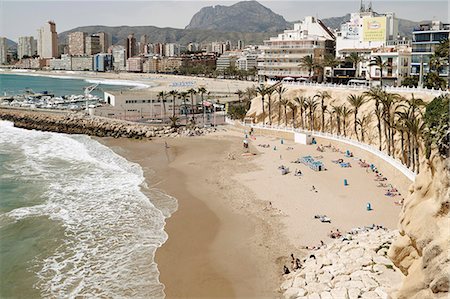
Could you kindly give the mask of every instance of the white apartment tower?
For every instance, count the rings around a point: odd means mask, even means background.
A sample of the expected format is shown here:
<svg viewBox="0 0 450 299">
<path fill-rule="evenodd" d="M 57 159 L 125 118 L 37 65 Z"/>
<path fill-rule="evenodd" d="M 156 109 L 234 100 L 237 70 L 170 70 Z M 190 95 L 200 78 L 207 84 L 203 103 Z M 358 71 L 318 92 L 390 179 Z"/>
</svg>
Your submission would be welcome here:
<svg viewBox="0 0 450 299">
<path fill-rule="evenodd" d="M 58 41 L 56 29 L 56 24 L 52 21 L 48 21 L 42 28 L 38 29 L 37 51 L 39 56 L 42 58 L 53 58 L 57 56 L 58 52 Z"/>
<path fill-rule="evenodd" d="M 18 48 L 17 47 L 18 54 L 18 58 L 20 59 L 25 55 L 30 57 L 36 54 L 36 43 L 35 39 L 31 36 L 25 36 L 23 37 L 19 37 Z"/>
<path fill-rule="evenodd" d="M 6 64 L 7 62 L 7 51 L 8 47 L 7 46 L 7 41 L 5 37 L 0 37 L 0 65 Z"/>
</svg>

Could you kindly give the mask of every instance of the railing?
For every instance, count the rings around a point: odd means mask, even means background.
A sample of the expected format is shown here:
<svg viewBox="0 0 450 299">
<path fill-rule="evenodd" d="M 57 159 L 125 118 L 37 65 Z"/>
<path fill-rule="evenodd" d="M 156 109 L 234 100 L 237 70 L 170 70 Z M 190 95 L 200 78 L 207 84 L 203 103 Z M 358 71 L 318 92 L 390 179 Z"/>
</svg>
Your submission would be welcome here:
<svg viewBox="0 0 450 299">
<path fill-rule="evenodd" d="M 363 143 L 338 135 L 327 133 L 315 131 L 309 131 L 300 129 L 296 129 L 287 127 L 282 127 L 266 125 L 256 124 L 250 124 L 240 123 L 244 126 L 247 126 L 258 129 L 263 129 L 276 131 L 281 132 L 310 134 L 315 137 L 320 137 L 326 139 L 342 142 L 359 148 L 369 152 L 375 155 L 390 164 L 406 176 L 409 180 L 414 181 L 416 176 L 416 174 L 399 161 L 390 156 L 374 147 L 370 145 Z M 227 123 L 234 124 L 234 121 L 227 120 Z"/>
<path fill-rule="evenodd" d="M 343 89 L 366 90 L 370 89 L 370 86 L 358 85 L 350 85 L 331 83 L 326 83 L 304 82 L 283 82 L 284 85 L 291 86 L 303 86 L 305 87 L 309 86 L 314 87 Z M 427 92 L 438 96 L 442 94 L 448 94 L 450 91 L 445 90 L 421 88 L 417 87 L 409 87 L 403 86 L 399 87 L 389 86 L 385 86 L 384 89 L 389 92 L 406 92 L 410 93 L 419 92 Z M 275 80 L 268 80 L 268 84 L 273 84 L 279 82 Z"/>
</svg>

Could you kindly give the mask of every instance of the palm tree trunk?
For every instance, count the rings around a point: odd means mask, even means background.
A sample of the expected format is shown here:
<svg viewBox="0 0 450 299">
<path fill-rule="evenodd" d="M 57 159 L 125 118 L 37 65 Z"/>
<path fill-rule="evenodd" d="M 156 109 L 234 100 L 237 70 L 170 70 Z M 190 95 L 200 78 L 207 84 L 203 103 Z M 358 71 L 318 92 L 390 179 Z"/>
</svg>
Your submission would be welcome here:
<svg viewBox="0 0 450 299">
<path fill-rule="evenodd" d="M 406 164 L 406 160 L 404 146 L 404 131 L 402 130 L 400 130 L 401 140 L 401 160 L 403 164 Z"/>
<path fill-rule="evenodd" d="M 269 125 L 272 125 L 271 109 L 271 97 L 269 93 L 268 98 L 268 108 L 269 112 L 268 110 L 269 114 Z"/>
<path fill-rule="evenodd" d="M 262 121 L 264 125 L 265 123 L 265 113 L 264 100 L 265 96 L 263 96 L 261 97 L 262 107 Z"/>
<path fill-rule="evenodd" d="M 325 114 L 324 109 L 325 111 L 324 106 L 324 101 L 322 98 L 322 107 L 321 105 L 322 109 L 322 132 L 324 132 L 325 126 Z"/>
<path fill-rule="evenodd" d="M 279 100 L 278 109 L 278 126 L 280 126 L 281 116 L 281 99 Z"/>
<path fill-rule="evenodd" d="M 284 107 L 285 121 L 285 127 L 287 127 L 287 106 Z"/>
<path fill-rule="evenodd" d="M 411 141 L 411 136 L 409 131 L 407 131 L 407 142 L 408 146 L 407 157 L 407 167 L 410 168 L 411 166 L 411 157 L 412 153 L 411 155 L 412 150 Z"/>
<path fill-rule="evenodd" d="M 175 117 L 175 96 L 173 96 L 173 104 L 172 102 L 173 115 L 171 116 Z"/>
<path fill-rule="evenodd" d="M 357 131 L 357 115 L 358 111 L 355 107 L 354 118 L 354 125 L 355 135 L 358 141 L 359 141 L 359 139 Z"/>
<path fill-rule="evenodd" d="M 296 107 L 294 110 L 293 108 L 292 114 L 293 112 L 292 116 L 292 120 L 293 128 L 295 129 L 296 128 L 295 123 Z"/>
</svg>

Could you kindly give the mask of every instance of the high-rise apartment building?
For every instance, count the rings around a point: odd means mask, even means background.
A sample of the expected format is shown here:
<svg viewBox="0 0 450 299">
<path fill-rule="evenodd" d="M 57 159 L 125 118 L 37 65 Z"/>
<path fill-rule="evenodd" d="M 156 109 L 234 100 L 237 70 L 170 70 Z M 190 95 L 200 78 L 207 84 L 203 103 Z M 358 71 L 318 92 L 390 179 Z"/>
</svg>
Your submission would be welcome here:
<svg viewBox="0 0 450 299">
<path fill-rule="evenodd" d="M 86 37 L 85 44 L 85 54 L 88 55 L 93 55 L 97 54 L 101 52 L 101 49 L 100 36 L 93 34 L 95 35 L 93 35 Z"/>
<path fill-rule="evenodd" d="M 5 37 L 0 37 L 0 65 L 6 64 L 7 62 L 7 52 L 8 48 L 7 45 L 7 41 Z"/>
<path fill-rule="evenodd" d="M 37 50 L 38 54 L 41 58 L 55 58 L 58 54 L 58 39 L 56 29 L 56 24 L 52 21 L 48 21 L 45 25 L 38 30 Z"/>
<path fill-rule="evenodd" d="M 123 46 L 117 45 L 118 46 L 113 46 L 112 45 L 111 50 L 113 57 L 113 64 L 114 70 L 118 71 L 121 70 L 125 70 L 126 64 L 126 59 L 127 61 L 126 55 L 127 51 L 126 50 Z"/>
<path fill-rule="evenodd" d="M 127 52 L 127 57 L 125 58 L 129 59 L 128 58 L 136 56 L 137 53 L 136 48 L 136 39 L 134 36 L 134 34 L 129 34 L 131 35 L 128 35 L 126 48 Z"/>
<path fill-rule="evenodd" d="M 69 34 L 69 54 L 73 56 L 80 56 L 85 55 L 86 51 L 86 41 L 87 33 L 83 32 L 73 32 Z"/>
<path fill-rule="evenodd" d="M 25 36 L 23 37 L 19 37 L 18 48 L 17 47 L 18 56 L 19 60 L 25 56 L 29 56 L 30 57 L 36 54 L 36 40 L 31 36 Z"/>
<path fill-rule="evenodd" d="M 111 35 L 105 32 L 100 32 L 93 34 L 93 36 L 97 36 L 99 37 L 100 47 L 100 52 L 103 53 L 107 53 L 109 48 L 112 44 L 112 39 Z"/>
<path fill-rule="evenodd" d="M 180 47 L 178 44 L 172 43 L 168 43 L 166 44 L 165 45 L 165 51 L 164 55 L 167 57 L 169 57 L 178 56 L 180 53 Z"/>
<path fill-rule="evenodd" d="M 139 48 L 139 54 L 148 54 L 148 45 L 149 41 L 148 40 L 148 36 L 145 34 L 140 37 Z"/>
</svg>

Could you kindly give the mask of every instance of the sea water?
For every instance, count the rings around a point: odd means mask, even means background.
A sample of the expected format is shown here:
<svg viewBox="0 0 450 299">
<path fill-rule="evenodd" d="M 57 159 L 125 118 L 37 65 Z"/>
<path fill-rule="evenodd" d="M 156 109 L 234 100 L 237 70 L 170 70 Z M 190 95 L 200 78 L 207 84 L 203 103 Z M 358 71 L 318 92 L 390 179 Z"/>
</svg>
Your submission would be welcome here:
<svg viewBox="0 0 450 299">
<path fill-rule="evenodd" d="M 88 136 L 63 134 L 28 130 L 13 127 L 12 123 L 0 121 L 0 298 L 72 298 L 76 297 L 117 298 L 164 298 L 163 286 L 159 281 L 159 272 L 154 259 L 155 251 L 168 239 L 164 229 L 165 220 L 176 208 L 176 200 L 156 192 L 149 197 L 141 191 L 146 189 L 142 169 L 139 165 L 128 161 Z"/>
<path fill-rule="evenodd" d="M 56 96 L 73 95 L 80 95 L 84 94 L 84 89 L 89 86 L 95 83 L 101 84 L 93 91 L 91 93 L 96 96 L 103 97 L 103 90 L 116 90 L 134 88 L 142 88 L 154 85 L 153 83 L 149 82 L 145 84 L 137 82 L 105 79 L 82 79 L 74 77 L 43 76 L 35 75 L 31 73 L 19 74 L 0 74 L 0 96 L 9 95 L 24 94 L 27 89 L 31 89 L 35 92 L 41 92 L 45 91 Z"/>
</svg>

